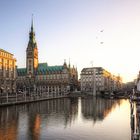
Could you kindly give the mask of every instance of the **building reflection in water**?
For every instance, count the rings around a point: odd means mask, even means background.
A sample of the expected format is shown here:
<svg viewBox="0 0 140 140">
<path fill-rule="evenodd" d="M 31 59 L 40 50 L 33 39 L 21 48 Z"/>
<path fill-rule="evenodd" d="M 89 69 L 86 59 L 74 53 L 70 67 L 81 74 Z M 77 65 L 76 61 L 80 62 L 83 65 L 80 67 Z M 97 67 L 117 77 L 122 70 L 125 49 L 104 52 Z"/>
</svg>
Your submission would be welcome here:
<svg viewBox="0 0 140 140">
<path fill-rule="evenodd" d="M 18 127 L 18 118 L 17 109 L 16 107 L 12 108 L 14 107 L 4 107 L 6 108 L 1 108 L 0 111 L 0 140 L 15 140 L 17 139 Z"/>
<path fill-rule="evenodd" d="M 81 111 L 84 118 L 85 119 L 93 120 L 94 122 L 98 121 L 102 121 L 112 110 L 113 112 L 113 110 L 117 104 L 120 105 L 121 101 L 122 100 L 111 100 L 102 98 L 98 98 L 92 97 L 94 98 L 85 98 L 81 99 Z"/>
<path fill-rule="evenodd" d="M 0 110 L 0 140 L 5 140 L 28 139 L 38 140 L 40 137 L 41 129 L 44 129 L 44 127 L 63 126 L 65 129 L 68 125 L 70 126 L 72 122 L 74 122 L 77 117 L 78 111 L 78 100 L 77 98 L 73 98 L 69 99 L 64 98 L 64 99 L 49 100 L 47 101 L 40 102 L 23 105 L 14 106 L 10 107 L 5 107 Z"/>
<path fill-rule="evenodd" d="M 62 126 L 65 128 L 69 125 L 76 119 L 78 111 L 78 99 L 66 99 L 67 98 L 63 99 L 51 100 L 43 102 L 33 103 L 29 105 L 28 105 L 27 109 L 29 109 L 25 112 L 28 112 L 28 119 L 29 117 L 28 123 L 28 127 L 29 127 L 27 132 L 31 134 L 26 134 L 30 137 L 27 138 L 30 139 L 36 140 L 40 139 L 40 135 L 41 131 L 46 130 L 46 128 L 51 127 L 57 127 Z M 41 130 L 42 129 L 44 130 Z"/>
<path fill-rule="evenodd" d="M 50 100 L 22 105 L 7 107 L 1 108 L 0 111 L 0 140 L 14 140 L 18 139 L 23 140 L 34 140 L 45 139 L 47 134 L 49 132 L 53 134 L 55 129 L 55 131 L 59 130 L 59 128 L 63 128 L 64 129 L 68 127 L 68 128 L 77 121 L 78 117 L 78 114 L 79 110 L 82 114 L 83 119 L 90 119 L 94 120 L 94 122 L 103 120 L 112 110 L 116 105 L 121 103 L 120 100 L 109 100 L 98 98 L 84 98 L 80 99 L 76 98 L 64 98 L 62 99 Z M 81 101 L 81 104 L 77 103 Z M 80 107 L 79 109 L 78 104 Z"/>
</svg>

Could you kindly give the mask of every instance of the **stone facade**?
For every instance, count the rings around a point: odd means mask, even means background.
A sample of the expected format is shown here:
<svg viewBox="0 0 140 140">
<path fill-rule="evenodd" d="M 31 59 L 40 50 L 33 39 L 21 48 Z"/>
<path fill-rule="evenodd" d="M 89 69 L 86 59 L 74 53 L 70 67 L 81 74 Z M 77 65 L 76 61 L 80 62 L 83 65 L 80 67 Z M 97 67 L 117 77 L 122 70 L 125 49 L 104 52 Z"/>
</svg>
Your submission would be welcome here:
<svg viewBox="0 0 140 140">
<path fill-rule="evenodd" d="M 92 67 L 90 68 L 83 68 L 81 72 L 81 91 L 84 92 L 93 92 L 94 88 L 96 88 L 96 91 L 100 91 L 98 92 L 105 91 L 116 91 L 121 89 L 121 87 L 122 81 L 120 76 L 117 76 L 113 75 L 109 72 L 101 67 Z"/>
<path fill-rule="evenodd" d="M 16 63 L 16 60 L 13 55 L 13 54 L 10 53 L 2 49 L 0 49 L 0 94 L 12 93 L 16 91 L 16 65 L 15 67 Z"/>
<path fill-rule="evenodd" d="M 51 94 L 49 93 L 64 93 L 75 90 L 77 88 L 78 80 L 78 75 L 77 68 L 71 66 L 66 64 L 66 62 L 63 64 L 59 66 L 50 66 L 46 63 L 39 63 L 38 60 L 38 49 L 37 44 L 35 38 L 35 34 L 33 28 L 33 24 L 32 22 L 31 30 L 29 34 L 29 42 L 26 51 L 26 68 L 18 68 L 17 71 L 17 90 L 22 92 L 26 90 L 27 93 L 33 93 L 35 92 L 40 93 L 44 92 L 43 93 Z"/>
</svg>

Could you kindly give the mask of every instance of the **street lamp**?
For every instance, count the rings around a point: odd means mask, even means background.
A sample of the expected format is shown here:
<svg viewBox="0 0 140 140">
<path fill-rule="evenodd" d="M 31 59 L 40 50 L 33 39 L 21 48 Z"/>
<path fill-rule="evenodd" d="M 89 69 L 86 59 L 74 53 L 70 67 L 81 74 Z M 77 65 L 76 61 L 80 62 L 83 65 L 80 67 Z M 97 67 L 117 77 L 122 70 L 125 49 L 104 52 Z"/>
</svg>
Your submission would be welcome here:
<svg viewBox="0 0 140 140">
<path fill-rule="evenodd" d="M 31 100 L 32 98 L 32 96 L 30 92 L 31 92 L 31 74 L 29 74 L 29 80 L 28 78 L 29 82 L 29 96 Z"/>
<path fill-rule="evenodd" d="M 93 96 L 96 96 L 96 69 L 93 68 Z"/>
<path fill-rule="evenodd" d="M 26 86 L 24 86 L 24 96 L 26 102 Z"/>
<path fill-rule="evenodd" d="M 9 86 L 7 89 L 7 104 L 8 102 L 8 97 L 9 99 L 8 95 L 9 91 Z"/>
<path fill-rule="evenodd" d="M 91 64 L 92 64 L 92 70 L 91 70 L 93 73 L 92 73 L 92 80 L 93 80 L 93 96 L 96 96 L 96 68 L 93 67 L 93 61 L 91 61 Z M 92 70 L 93 70 L 93 71 Z"/>
</svg>

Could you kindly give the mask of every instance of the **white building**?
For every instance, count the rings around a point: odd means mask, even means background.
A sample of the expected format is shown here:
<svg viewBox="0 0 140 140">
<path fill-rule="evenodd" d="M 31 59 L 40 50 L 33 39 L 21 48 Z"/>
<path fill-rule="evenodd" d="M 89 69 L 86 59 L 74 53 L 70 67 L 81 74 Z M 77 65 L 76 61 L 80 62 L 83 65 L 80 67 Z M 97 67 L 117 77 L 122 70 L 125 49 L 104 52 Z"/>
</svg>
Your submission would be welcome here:
<svg viewBox="0 0 140 140">
<path fill-rule="evenodd" d="M 81 72 L 81 91 L 84 92 L 92 92 L 97 91 L 95 92 L 108 91 L 115 91 L 121 88 L 121 80 L 120 76 L 115 76 L 113 75 L 109 72 L 101 67 L 91 67 L 89 68 L 83 68 Z"/>
</svg>

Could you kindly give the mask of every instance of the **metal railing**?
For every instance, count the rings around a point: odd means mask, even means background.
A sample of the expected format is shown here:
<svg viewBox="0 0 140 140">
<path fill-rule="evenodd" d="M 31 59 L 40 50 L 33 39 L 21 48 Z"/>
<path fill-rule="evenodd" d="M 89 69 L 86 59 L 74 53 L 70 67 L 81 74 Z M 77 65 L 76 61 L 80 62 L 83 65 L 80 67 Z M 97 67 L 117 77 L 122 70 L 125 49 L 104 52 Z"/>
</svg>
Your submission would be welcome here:
<svg viewBox="0 0 140 140">
<path fill-rule="evenodd" d="M 49 99 L 58 98 L 66 97 L 68 93 L 69 92 L 64 91 L 58 92 L 53 91 L 51 92 L 32 92 L 28 93 L 25 91 L 26 92 L 18 93 L 17 92 L 14 94 L 9 94 L 11 93 L 4 94 L 0 96 L 0 106 L 6 105 L 10 105 L 11 103 L 11 105 L 16 104 L 25 103 L 37 101 L 45 100 Z"/>
</svg>

